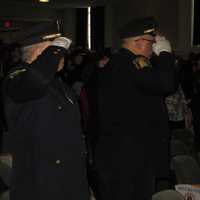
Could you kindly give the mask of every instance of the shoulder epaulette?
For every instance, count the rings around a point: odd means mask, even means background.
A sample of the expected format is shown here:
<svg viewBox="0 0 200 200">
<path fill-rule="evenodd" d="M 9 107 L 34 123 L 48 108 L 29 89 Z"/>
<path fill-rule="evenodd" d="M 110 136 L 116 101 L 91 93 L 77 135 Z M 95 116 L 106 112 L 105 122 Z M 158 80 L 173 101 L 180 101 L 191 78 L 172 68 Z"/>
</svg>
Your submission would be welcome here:
<svg viewBox="0 0 200 200">
<path fill-rule="evenodd" d="M 9 78 L 12 79 L 19 75 L 20 74 L 25 72 L 28 70 L 26 68 L 23 68 L 19 69 L 15 69 L 15 71 L 14 71 L 9 74 Z"/>
</svg>

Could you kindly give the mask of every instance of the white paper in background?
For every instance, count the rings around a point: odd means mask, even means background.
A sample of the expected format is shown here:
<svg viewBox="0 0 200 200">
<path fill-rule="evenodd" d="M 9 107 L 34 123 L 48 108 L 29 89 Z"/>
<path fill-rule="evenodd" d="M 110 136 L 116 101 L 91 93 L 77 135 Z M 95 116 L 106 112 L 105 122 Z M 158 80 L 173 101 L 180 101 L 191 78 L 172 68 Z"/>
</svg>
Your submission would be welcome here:
<svg viewBox="0 0 200 200">
<path fill-rule="evenodd" d="M 185 200 L 200 200 L 200 184 L 198 185 L 181 184 L 180 184 L 176 185 L 175 186 L 176 191 L 180 192 L 183 196 L 184 196 Z"/>
<path fill-rule="evenodd" d="M 12 156 L 9 154 L 4 154 L 6 155 L 3 154 L 1 155 L 0 156 L 0 161 L 5 164 L 11 168 L 12 168 Z"/>
</svg>

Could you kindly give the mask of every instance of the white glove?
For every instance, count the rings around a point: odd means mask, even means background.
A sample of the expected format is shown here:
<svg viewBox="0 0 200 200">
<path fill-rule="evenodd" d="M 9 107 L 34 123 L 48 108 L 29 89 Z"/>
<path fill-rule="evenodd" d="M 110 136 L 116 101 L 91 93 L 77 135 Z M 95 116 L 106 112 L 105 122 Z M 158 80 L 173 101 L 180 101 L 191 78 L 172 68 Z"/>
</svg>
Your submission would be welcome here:
<svg viewBox="0 0 200 200">
<path fill-rule="evenodd" d="M 169 41 L 163 36 L 156 36 L 155 38 L 156 42 L 152 45 L 153 51 L 156 55 L 159 55 L 161 51 L 162 53 L 163 51 L 171 53 L 172 51 L 172 49 Z"/>
<path fill-rule="evenodd" d="M 69 49 L 70 46 L 72 42 L 71 40 L 65 37 L 59 37 L 55 39 L 51 44 L 52 46 L 56 46 L 65 48 L 66 50 Z"/>
</svg>

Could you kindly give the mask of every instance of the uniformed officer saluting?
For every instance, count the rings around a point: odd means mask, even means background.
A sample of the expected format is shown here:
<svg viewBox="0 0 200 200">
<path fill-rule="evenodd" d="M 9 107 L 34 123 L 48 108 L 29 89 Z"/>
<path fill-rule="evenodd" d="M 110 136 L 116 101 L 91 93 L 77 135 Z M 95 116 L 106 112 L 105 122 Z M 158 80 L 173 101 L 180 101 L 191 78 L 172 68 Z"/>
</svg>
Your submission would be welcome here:
<svg viewBox="0 0 200 200">
<path fill-rule="evenodd" d="M 88 200 L 88 190 L 86 178 L 85 159 L 85 147 L 81 135 L 80 117 L 78 107 L 75 96 L 71 90 L 63 84 L 56 74 L 63 68 L 64 62 L 64 55 L 71 44 L 71 40 L 65 37 L 60 37 L 60 33 L 56 29 L 53 24 L 45 26 L 43 25 L 30 30 L 28 34 L 22 42 L 25 46 L 24 51 L 24 56 L 25 62 L 13 69 L 6 78 L 4 82 L 5 106 L 8 124 L 8 131 L 12 139 L 12 145 L 13 167 L 11 191 L 11 200 L 56 200 Z"/>
<path fill-rule="evenodd" d="M 100 200 L 143 200 L 151 199 L 155 179 L 160 177 L 164 178 L 168 178 L 168 143 L 169 139 L 168 118 L 164 101 L 164 97 L 176 89 L 176 81 L 174 69 L 175 59 L 171 52 L 171 47 L 169 41 L 163 36 L 155 35 L 157 26 L 155 21 L 152 17 L 136 18 L 126 25 L 121 29 L 120 34 L 122 41 L 122 48 L 115 54 L 111 58 L 109 64 L 105 67 L 100 80 L 98 101 L 99 111 L 99 137 L 95 152 L 95 160 L 100 182 Z M 154 59 L 150 59 L 154 51 L 155 55 Z"/>
</svg>

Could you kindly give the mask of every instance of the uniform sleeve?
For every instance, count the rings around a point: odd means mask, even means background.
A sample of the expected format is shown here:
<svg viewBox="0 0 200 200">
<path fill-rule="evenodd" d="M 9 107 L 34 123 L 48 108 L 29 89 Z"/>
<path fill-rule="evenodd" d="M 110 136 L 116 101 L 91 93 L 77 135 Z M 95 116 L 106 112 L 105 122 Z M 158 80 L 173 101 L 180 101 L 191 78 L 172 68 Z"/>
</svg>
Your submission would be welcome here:
<svg viewBox="0 0 200 200">
<path fill-rule="evenodd" d="M 66 50 L 64 48 L 60 47 L 50 46 L 32 63 L 30 65 L 24 64 L 11 71 L 4 81 L 4 86 L 5 94 L 7 95 L 15 101 L 24 102 L 24 101 L 33 100 L 39 98 L 45 94 L 49 84 L 55 75 L 56 71 L 57 73 L 57 68 L 61 58 L 63 57 Z"/>
<path fill-rule="evenodd" d="M 175 58 L 172 54 L 165 52 L 163 52 L 157 57 L 156 62 L 156 66 L 151 65 L 140 69 L 133 65 L 134 74 L 133 72 L 134 77 L 133 79 L 136 86 L 144 92 L 149 94 L 156 95 L 167 95 L 172 93 L 175 92 L 178 86 L 178 81 L 177 74 L 175 70 Z"/>
</svg>

